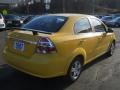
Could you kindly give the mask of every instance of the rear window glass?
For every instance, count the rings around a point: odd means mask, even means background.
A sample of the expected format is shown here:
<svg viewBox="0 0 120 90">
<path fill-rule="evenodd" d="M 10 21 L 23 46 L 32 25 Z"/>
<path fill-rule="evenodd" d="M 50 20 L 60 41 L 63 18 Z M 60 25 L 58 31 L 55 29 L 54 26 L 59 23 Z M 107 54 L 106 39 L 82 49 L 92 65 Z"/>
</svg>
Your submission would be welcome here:
<svg viewBox="0 0 120 90">
<path fill-rule="evenodd" d="M 61 16 L 51 16 L 45 15 L 47 16 L 41 16 L 37 17 L 28 23 L 23 26 L 22 28 L 29 29 L 27 30 L 31 29 L 40 31 L 51 32 L 56 32 L 63 26 L 67 19 L 67 17 Z"/>
</svg>

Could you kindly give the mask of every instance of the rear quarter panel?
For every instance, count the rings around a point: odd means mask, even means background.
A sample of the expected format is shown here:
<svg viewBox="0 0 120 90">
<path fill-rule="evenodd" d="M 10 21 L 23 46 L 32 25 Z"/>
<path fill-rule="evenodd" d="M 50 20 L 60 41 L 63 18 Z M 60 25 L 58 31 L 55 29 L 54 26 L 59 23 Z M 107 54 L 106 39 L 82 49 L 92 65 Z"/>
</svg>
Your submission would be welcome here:
<svg viewBox="0 0 120 90">
<path fill-rule="evenodd" d="M 61 59 L 62 60 L 58 61 L 61 68 L 61 64 L 63 66 L 62 68 L 66 74 L 67 72 L 67 71 L 69 67 L 69 66 L 74 59 L 77 55 L 83 55 L 83 56 L 86 60 L 86 53 L 84 49 L 77 46 L 79 46 L 79 40 L 76 39 L 75 35 L 63 35 L 61 38 L 61 36 L 56 38 L 56 37 L 53 38 L 52 36 L 52 41 L 53 41 L 57 50 L 57 56 L 61 57 Z"/>
</svg>

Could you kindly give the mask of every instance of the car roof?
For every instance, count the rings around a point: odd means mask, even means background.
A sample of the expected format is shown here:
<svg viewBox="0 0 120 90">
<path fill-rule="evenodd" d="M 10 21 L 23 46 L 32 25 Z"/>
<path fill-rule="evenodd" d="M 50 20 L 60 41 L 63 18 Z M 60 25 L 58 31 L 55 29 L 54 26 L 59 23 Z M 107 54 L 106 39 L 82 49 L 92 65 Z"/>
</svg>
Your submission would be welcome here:
<svg viewBox="0 0 120 90">
<path fill-rule="evenodd" d="M 65 13 L 59 13 L 55 14 L 46 14 L 49 15 L 61 16 L 70 17 L 74 16 L 77 17 L 93 17 L 95 16 L 84 14 L 77 14 Z"/>
</svg>

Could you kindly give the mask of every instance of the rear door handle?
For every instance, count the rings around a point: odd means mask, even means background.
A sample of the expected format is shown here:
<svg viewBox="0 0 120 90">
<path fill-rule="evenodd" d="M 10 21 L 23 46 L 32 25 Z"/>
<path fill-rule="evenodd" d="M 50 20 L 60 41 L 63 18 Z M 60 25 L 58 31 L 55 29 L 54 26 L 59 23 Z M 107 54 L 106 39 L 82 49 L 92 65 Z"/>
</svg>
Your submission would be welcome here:
<svg viewBox="0 0 120 90">
<path fill-rule="evenodd" d="M 102 37 L 98 37 L 98 39 L 102 39 Z"/>
<path fill-rule="evenodd" d="M 81 40 L 80 41 L 80 42 L 84 42 L 87 41 L 83 39 Z"/>
</svg>

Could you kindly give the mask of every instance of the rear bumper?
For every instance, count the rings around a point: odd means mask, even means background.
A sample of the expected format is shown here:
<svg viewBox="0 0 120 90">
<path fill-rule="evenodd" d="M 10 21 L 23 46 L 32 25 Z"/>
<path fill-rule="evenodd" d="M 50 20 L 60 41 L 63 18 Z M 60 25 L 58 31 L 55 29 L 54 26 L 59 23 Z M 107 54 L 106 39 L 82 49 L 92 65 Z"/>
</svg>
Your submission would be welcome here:
<svg viewBox="0 0 120 90">
<path fill-rule="evenodd" d="M 4 58 L 9 65 L 16 69 L 31 75 L 42 78 L 50 78 L 54 77 L 61 76 L 65 75 L 65 66 L 66 64 L 62 61 L 66 61 L 64 60 L 62 60 L 62 58 L 55 56 L 57 57 L 53 56 L 56 58 L 52 58 L 52 55 L 50 59 L 49 55 L 48 57 L 43 56 L 45 55 L 40 56 L 42 55 L 34 55 L 30 58 L 14 54 L 14 53 L 4 51 L 3 55 L 4 57 Z"/>
</svg>

